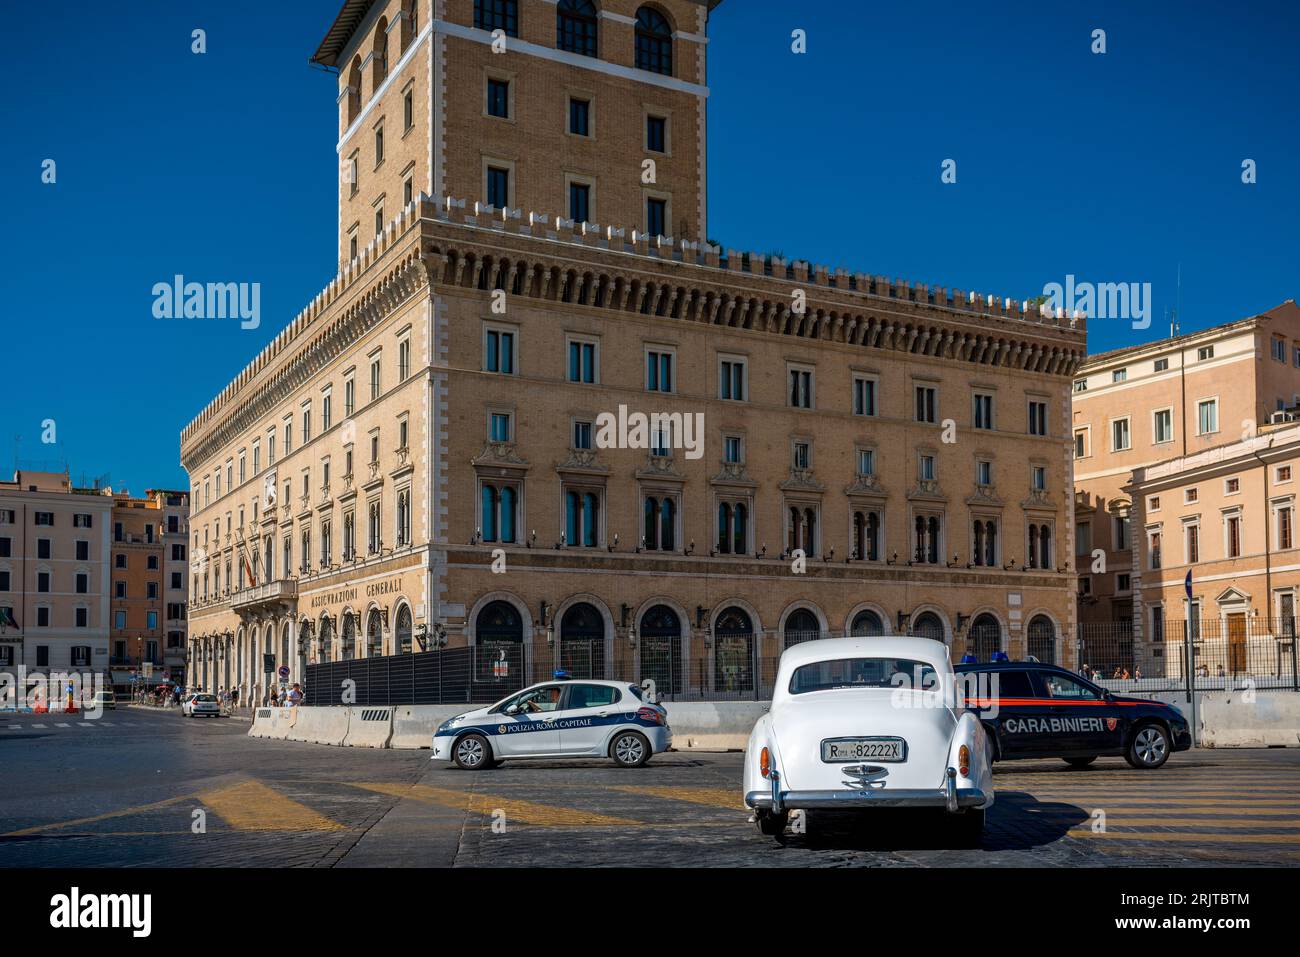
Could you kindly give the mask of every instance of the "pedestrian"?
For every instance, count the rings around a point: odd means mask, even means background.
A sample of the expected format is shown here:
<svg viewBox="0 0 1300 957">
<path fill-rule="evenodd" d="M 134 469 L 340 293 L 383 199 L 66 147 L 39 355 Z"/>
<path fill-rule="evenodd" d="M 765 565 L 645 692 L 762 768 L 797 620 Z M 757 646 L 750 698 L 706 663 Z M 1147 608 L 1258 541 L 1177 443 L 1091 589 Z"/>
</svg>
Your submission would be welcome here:
<svg viewBox="0 0 1300 957">
<path fill-rule="evenodd" d="M 269 692 L 268 700 L 269 706 L 273 708 L 277 706 L 277 696 L 275 688 L 273 686 Z"/>
<path fill-rule="evenodd" d="M 240 688 L 237 686 L 232 689 L 231 698 L 232 709 L 238 707 L 238 701 L 240 692 Z"/>
<path fill-rule="evenodd" d="M 295 683 L 290 691 L 288 695 L 290 706 L 296 707 L 300 704 L 303 694 L 299 684 Z"/>
</svg>

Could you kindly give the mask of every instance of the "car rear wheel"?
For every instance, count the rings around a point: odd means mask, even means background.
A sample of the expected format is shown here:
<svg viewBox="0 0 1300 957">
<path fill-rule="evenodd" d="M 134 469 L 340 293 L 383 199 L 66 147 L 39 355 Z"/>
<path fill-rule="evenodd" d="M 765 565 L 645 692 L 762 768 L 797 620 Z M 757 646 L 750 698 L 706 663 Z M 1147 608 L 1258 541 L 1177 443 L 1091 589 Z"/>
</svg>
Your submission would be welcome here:
<svg viewBox="0 0 1300 957">
<path fill-rule="evenodd" d="M 493 766 L 490 745 L 486 738 L 477 734 L 470 734 L 459 739 L 454 746 L 453 757 L 457 766 L 464 770 L 479 770 Z"/>
<path fill-rule="evenodd" d="M 1168 734 L 1162 726 L 1151 723 L 1137 727 L 1131 739 L 1125 757 L 1132 767 L 1140 769 L 1156 769 L 1164 764 L 1170 754 L 1170 743 Z"/>
<path fill-rule="evenodd" d="M 618 766 L 628 768 L 633 768 L 643 766 L 651 755 L 651 749 L 648 741 L 640 732 L 626 731 L 617 735 L 611 745 L 610 755 Z"/>
<path fill-rule="evenodd" d="M 1097 758 L 1096 754 L 1090 756 L 1068 757 L 1063 759 L 1072 767 L 1079 768 L 1086 768 L 1095 762 Z"/>
<path fill-rule="evenodd" d="M 755 815 L 755 822 L 760 833 L 766 836 L 779 838 L 783 836 L 789 820 L 788 811 L 777 814 L 767 811 L 758 810 Z"/>
</svg>

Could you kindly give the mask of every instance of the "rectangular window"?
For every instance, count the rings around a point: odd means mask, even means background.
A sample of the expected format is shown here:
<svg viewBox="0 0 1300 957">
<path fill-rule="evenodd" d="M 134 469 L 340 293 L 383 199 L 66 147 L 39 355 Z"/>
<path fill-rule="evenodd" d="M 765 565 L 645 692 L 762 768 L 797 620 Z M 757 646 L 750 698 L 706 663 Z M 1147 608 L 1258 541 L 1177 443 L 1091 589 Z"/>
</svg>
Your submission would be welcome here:
<svg viewBox="0 0 1300 957">
<path fill-rule="evenodd" d="M 1185 489 L 1185 503 L 1188 504 L 1196 503 L 1199 498 L 1198 488 L 1194 487 Z"/>
<path fill-rule="evenodd" d="M 597 381 L 597 343 L 591 342 L 572 340 L 569 344 L 568 378 L 570 382 L 590 384 Z"/>
<path fill-rule="evenodd" d="M 487 171 L 487 202 L 492 206 L 499 209 L 509 206 L 509 169 L 490 166 Z"/>
<path fill-rule="evenodd" d="M 38 606 L 36 610 L 37 612 L 37 619 L 36 623 L 38 627 L 49 627 L 50 623 L 50 608 L 47 606 Z"/>
<path fill-rule="evenodd" d="M 497 442 L 507 442 L 511 440 L 511 416 L 507 413 L 490 413 L 490 440 Z"/>
<path fill-rule="evenodd" d="M 1074 456 L 1076 459 L 1086 457 L 1086 430 L 1077 430 L 1074 434 Z"/>
<path fill-rule="evenodd" d="M 1287 361 L 1286 352 L 1286 342 L 1284 338 L 1275 337 L 1271 339 L 1271 352 L 1274 360 L 1284 363 Z"/>
<path fill-rule="evenodd" d="M 1157 444 L 1169 442 L 1173 440 L 1172 423 L 1172 410 L 1168 409 L 1154 411 L 1153 418 L 1153 441 Z"/>
<path fill-rule="evenodd" d="M 410 130 L 413 126 L 414 122 L 413 107 L 413 91 L 408 90 L 404 95 L 403 102 L 403 110 L 404 130 Z"/>
<path fill-rule="evenodd" d="M 1088 384 L 1087 379 L 1074 380 L 1073 387 L 1073 393 L 1081 393 L 1087 391 Z"/>
<path fill-rule="evenodd" d="M 853 411 L 855 415 L 868 416 L 875 416 L 877 412 L 877 380 L 863 377 L 855 377 L 853 381 Z"/>
<path fill-rule="evenodd" d="M 915 386 L 915 420 L 919 422 L 932 423 L 937 422 L 937 389 L 931 386 L 919 386 Z"/>
<path fill-rule="evenodd" d="M 516 0 L 474 0 L 474 27 L 491 32 L 499 29 L 509 36 L 518 37 L 518 5 Z"/>
<path fill-rule="evenodd" d="M 73 527 L 88 528 L 92 527 L 93 517 L 91 514 L 85 514 L 79 513 L 74 515 Z"/>
<path fill-rule="evenodd" d="M 375 130 L 375 152 L 376 158 L 375 163 L 376 167 L 383 163 L 384 157 L 384 134 L 382 125 Z"/>
<path fill-rule="evenodd" d="M 923 481 L 935 481 L 935 459 L 933 455 L 926 454 L 922 454 L 919 459 L 919 479 Z"/>
<path fill-rule="evenodd" d="M 1035 491 L 1045 491 L 1047 486 L 1047 470 L 1045 466 L 1033 466 L 1031 474 L 1032 488 Z"/>
<path fill-rule="evenodd" d="M 792 449 L 792 467 L 797 470 L 806 470 L 810 468 L 810 447 L 809 443 L 803 442 L 794 442 Z"/>
<path fill-rule="evenodd" d="M 730 464 L 738 464 L 743 461 L 742 440 L 739 436 L 724 436 L 724 461 Z"/>
<path fill-rule="evenodd" d="M 48 526 L 52 527 L 54 524 L 54 513 L 50 512 L 39 511 L 34 513 L 34 524 L 37 526 Z"/>
<path fill-rule="evenodd" d="M 1199 525 L 1194 523 L 1190 523 L 1185 526 L 1185 564 L 1194 564 L 1200 561 L 1199 550 Z"/>
<path fill-rule="evenodd" d="M 720 360 L 719 381 L 719 398 L 736 401 L 745 401 L 747 392 L 747 360 L 732 358 Z"/>
<path fill-rule="evenodd" d="M 1169 358 L 1157 358 L 1153 364 L 1153 371 L 1157 373 L 1165 371 L 1169 368 Z"/>
<path fill-rule="evenodd" d="M 404 339 L 398 344 L 399 382 L 405 381 L 411 375 L 411 347 L 409 339 Z"/>
<path fill-rule="evenodd" d="M 1293 547 L 1293 510 L 1291 506 L 1284 506 L 1277 509 L 1277 530 L 1278 548 L 1289 549 Z"/>
<path fill-rule="evenodd" d="M 485 342 L 485 367 L 486 371 L 510 375 L 515 373 L 514 346 L 515 332 L 489 329 L 486 333 Z"/>
<path fill-rule="evenodd" d="M 1291 466 L 1287 465 L 1277 466 L 1275 473 L 1275 481 L 1281 483 L 1290 481 L 1292 477 L 1292 471 Z"/>
<path fill-rule="evenodd" d="M 40 559 L 50 559 L 52 554 L 52 544 L 50 539 L 43 538 L 37 540 L 37 557 Z"/>
<path fill-rule="evenodd" d="M 647 203 L 647 211 L 646 216 L 647 232 L 651 237 L 667 236 L 667 201 L 659 198 L 648 198 Z"/>
<path fill-rule="evenodd" d="M 1232 514 L 1225 517 L 1225 557 L 1240 557 L 1241 551 L 1241 518 L 1239 514 Z"/>
<path fill-rule="evenodd" d="M 569 132 L 574 135 L 585 137 L 590 136 L 590 101 L 570 98 L 569 103 Z"/>
<path fill-rule="evenodd" d="M 80 628 L 84 628 L 88 627 L 88 609 L 84 607 L 79 607 L 75 609 L 75 627 Z"/>
<path fill-rule="evenodd" d="M 332 422 L 332 393 L 328 391 L 322 394 L 322 430 L 326 431 L 330 429 Z"/>
<path fill-rule="evenodd" d="M 376 400 L 380 397 L 381 391 L 381 368 L 380 357 L 377 356 L 371 359 L 370 368 L 370 397 L 372 401 Z"/>
<path fill-rule="evenodd" d="M 673 379 L 674 371 L 674 353 L 656 350 L 648 350 L 646 354 L 646 391 L 670 393 L 674 391 Z"/>
<path fill-rule="evenodd" d="M 973 395 L 973 428 L 990 431 L 993 427 L 993 396 L 989 394 L 977 394 Z"/>
<path fill-rule="evenodd" d="M 509 81 L 489 78 L 487 82 L 487 102 L 486 106 L 488 115 L 500 118 L 509 118 Z"/>
<path fill-rule="evenodd" d="M 788 373 L 789 389 L 789 403 L 790 407 L 808 409 L 812 408 L 813 400 L 813 386 L 812 371 L 805 369 L 790 369 Z"/>
<path fill-rule="evenodd" d="M 665 117 L 647 116 L 646 147 L 648 151 L 662 153 L 666 152 L 666 136 L 667 122 Z"/>
<path fill-rule="evenodd" d="M 1048 402 L 1039 400 L 1030 400 L 1028 409 L 1029 435 L 1044 436 L 1048 434 L 1047 426 L 1048 416 Z"/>
<path fill-rule="evenodd" d="M 1200 400 L 1197 405 L 1198 413 L 1198 434 L 1203 435 L 1218 432 L 1217 399 Z"/>
<path fill-rule="evenodd" d="M 977 485 L 987 487 L 992 485 L 992 463 L 986 460 L 980 460 L 976 462 L 977 476 Z"/>
<path fill-rule="evenodd" d="M 1129 537 L 1130 519 L 1125 516 L 1115 516 L 1113 520 L 1113 531 L 1114 549 L 1120 551 L 1124 551 L 1129 549 Z"/>
<path fill-rule="evenodd" d="M 1235 477 L 1225 479 L 1225 494 L 1237 494 L 1240 490 L 1239 478 Z"/>
<path fill-rule="evenodd" d="M 857 452 L 857 471 L 860 476 L 873 476 L 875 473 L 874 449 L 859 449 Z"/>
<path fill-rule="evenodd" d="M 585 421 L 575 421 L 573 424 L 573 449 L 588 450 L 592 448 L 592 423 Z"/>
<path fill-rule="evenodd" d="M 1211 345 L 1207 346 L 1199 347 L 1197 357 L 1198 361 L 1204 361 L 1214 357 L 1214 346 Z"/>
<path fill-rule="evenodd" d="M 1119 383 L 1127 380 L 1127 369 L 1125 368 L 1114 370 L 1112 374 L 1112 381 L 1115 383 Z"/>
<path fill-rule="evenodd" d="M 1148 546 L 1150 569 L 1158 569 L 1162 567 L 1162 538 L 1160 530 L 1150 530 L 1148 533 Z"/>
<path fill-rule="evenodd" d="M 1130 423 L 1128 418 L 1112 421 L 1112 451 L 1121 451 L 1128 450 L 1131 446 Z"/>
<path fill-rule="evenodd" d="M 585 223 L 591 221 L 590 197 L 591 189 L 590 184 L 578 182 L 569 182 L 569 218 L 576 223 Z"/>
</svg>

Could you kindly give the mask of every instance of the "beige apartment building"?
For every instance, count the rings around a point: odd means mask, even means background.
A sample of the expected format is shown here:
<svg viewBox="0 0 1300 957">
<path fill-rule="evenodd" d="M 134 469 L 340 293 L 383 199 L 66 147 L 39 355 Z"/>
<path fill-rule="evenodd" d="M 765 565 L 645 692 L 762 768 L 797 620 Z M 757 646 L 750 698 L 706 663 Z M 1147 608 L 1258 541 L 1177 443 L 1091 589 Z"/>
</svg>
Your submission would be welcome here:
<svg viewBox="0 0 1300 957">
<path fill-rule="evenodd" d="M 760 692 L 785 644 L 822 635 L 917 632 L 987 657 L 998 650 L 1071 664 L 1075 574 L 1069 389 L 1085 351 L 1084 321 L 1007 299 L 718 248 L 705 242 L 703 178 L 707 4 L 681 1 L 651 5 L 469 1 L 440 4 L 346 3 L 316 57 L 340 70 L 341 154 L 352 148 L 407 85 L 422 98 L 409 139 L 415 187 L 352 252 L 348 231 L 372 185 L 340 184 L 342 271 L 181 433 L 181 459 L 191 478 L 191 683 L 264 694 L 268 664 L 300 680 L 307 664 L 470 645 L 487 675 L 503 651 L 517 649 L 530 676 L 556 668 L 634 680 L 667 674 L 674 693 Z M 574 141 L 572 98 L 587 94 L 595 144 Z M 641 188 L 642 163 L 667 144 L 679 164 L 658 162 L 655 188 Z M 509 193 L 495 195 L 488 171 L 499 157 L 515 161 Z M 397 154 L 386 132 L 381 178 Z M 591 193 L 571 190 L 576 174 L 593 180 Z M 392 197 L 397 179 L 374 186 Z M 508 40 L 493 54 L 493 30 Z"/>
<path fill-rule="evenodd" d="M 1162 666 L 1175 673 L 1183 666 L 1176 654 L 1165 655 L 1165 638 L 1180 640 L 1185 629 L 1200 640 L 1198 672 L 1210 676 L 1250 674 L 1258 678 L 1295 679 L 1296 592 L 1300 589 L 1300 547 L 1296 539 L 1296 484 L 1300 474 L 1300 425 L 1289 411 L 1244 440 L 1135 470 L 1126 491 L 1134 504 L 1135 527 L 1140 529 L 1134 552 L 1137 565 L 1135 592 L 1139 634 L 1138 661 L 1150 672 Z M 1185 578 L 1191 574 L 1190 597 Z"/>
<path fill-rule="evenodd" d="M 183 683 L 186 651 L 186 615 L 188 563 L 185 559 L 188 491 L 148 490 L 143 498 L 107 490 L 113 501 L 110 642 L 111 683 L 119 690 L 128 690 L 134 676 L 141 680 L 167 677 Z"/>
<path fill-rule="evenodd" d="M 1258 315 L 1205 330 L 1089 357 L 1075 379 L 1073 395 L 1076 549 L 1079 572 L 1079 618 L 1086 626 L 1113 623 L 1137 645 L 1135 656 L 1141 660 L 1144 640 L 1163 635 L 1163 623 L 1152 624 L 1152 615 L 1182 620 L 1186 610 L 1181 601 L 1161 606 L 1160 586 L 1152 584 L 1144 555 L 1178 555 L 1182 518 L 1192 519 L 1201 509 L 1194 501 L 1184 510 L 1180 492 L 1163 492 L 1156 496 L 1167 517 L 1173 501 L 1180 526 L 1167 525 L 1168 519 L 1152 520 L 1149 505 L 1137 500 L 1135 490 L 1158 477 L 1164 489 L 1175 489 L 1182 473 L 1209 461 L 1228 461 L 1252 445 L 1276 421 L 1287 421 L 1300 403 L 1300 309 L 1290 300 Z M 1258 483 L 1241 478 L 1242 499 L 1260 504 Z M 1259 592 L 1255 605 L 1267 619 L 1271 599 Z M 1206 488 L 1199 486 L 1192 494 L 1206 495 Z"/>
<path fill-rule="evenodd" d="M 74 488 L 67 474 L 19 470 L 10 481 L 0 481 L 0 671 L 14 672 L 21 665 L 31 672 L 103 672 L 108 669 L 110 621 L 108 578 L 112 500 L 95 489 Z"/>
</svg>

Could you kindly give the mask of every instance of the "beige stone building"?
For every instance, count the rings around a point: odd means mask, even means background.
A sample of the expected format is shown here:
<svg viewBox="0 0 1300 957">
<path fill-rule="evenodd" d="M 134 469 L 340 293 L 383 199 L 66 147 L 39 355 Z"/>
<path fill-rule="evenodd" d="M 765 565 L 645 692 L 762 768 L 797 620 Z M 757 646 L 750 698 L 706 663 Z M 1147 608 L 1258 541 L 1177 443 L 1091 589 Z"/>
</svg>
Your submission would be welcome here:
<svg viewBox="0 0 1300 957">
<path fill-rule="evenodd" d="M 1167 563 L 1157 582 L 1163 583 L 1176 568 L 1179 596 L 1186 568 L 1177 559 L 1182 553 L 1183 523 L 1207 514 L 1205 499 L 1184 501 L 1178 485 L 1184 479 L 1198 486 L 1191 495 L 1212 496 L 1193 473 L 1209 461 L 1230 461 L 1274 423 L 1289 420 L 1300 403 L 1300 309 L 1290 300 L 1258 315 L 1205 330 L 1089 357 L 1077 375 L 1072 393 L 1080 620 L 1088 625 L 1116 624 L 1116 634 L 1137 644 L 1132 656 L 1139 662 L 1153 657 L 1143 642 L 1163 635 L 1163 620 L 1183 620 L 1187 610 L 1181 599 L 1170 604 L 1145 564 L 1154 553 Z M 1133 491 L 1158 477 L 1164 491 L 1153 496 L 1160 508 L 1155 511 Z M 1248 500 L 1262 508 L 1259 482 L 1248 483 L 1243 476 L 1237 504 Z M 1263 591 L 1254 598 L 1258 613 L 1269 618 L 1271 602 Z M 1215 518 L 1213 540 L 1217 543 L 1221 523 Z M 1204 553 L 1224 560 L 1225 555 L 1209 548 Z M 1213 508 L 1234 508 L 1216 500 Z M 1232 568 L 1241 556 L 1231 556 Z"/>
<path fill-rule="evenodd" d="M 316 57 L 340 69 L 341 155 L 364 145 L 381 113 L 386 127 L 407 84 L 422 97 L 407 144 L 415 187 L 353 251 L 348 235 L 373 186 L 340 185 L 342 271 L 181 433 L 181 460 L 191 476 L 191 641 L 196 685 L 265 691 L 266 655 L 299 680 L 307 663 L 399 654 L 443 644 L 474 647 L 482 674 L 507 650 L 534 677 L 557 667 L 636 680 L 653 676 L 674 694 L 762 693 L 783 645 L 817 635 L 916 631 L 987 656 L 998 650 L 1070 663 L 1074 572 L 1069 387 L 1084 352 L 1084 322 L 1005 299 L 717 248 L 704 241 L 705 4 L 683 1 L 655 5 L 561 3 L 460 1 L 410 13 L 401 3 L 346 3 Z M 585 90 L 595 144 L 575 141 L 571 100 Z M 374 189 L 398 194 L 393 147 L 388 132 Z M 498 157 L 516 162 L 507 195 L 484 173 Z M 392 67 L 375 75 L 381 22 Z M 642 188 L 644 160 L 657 160 L 656 185 Z M 571 191 L 577 174 L 594 180 L 592 192 Z M 502 52 L 491 53 L 492 28 L 508 37 Z"/>
<path fill-rule="evenodd" d="M 1179 674 L 1184 666 L 1177 652 L 1186 629 L 1198 639 L 1198 672 L 1206 676 L 1249 675 L 1293 685 L 1296 678 L 1295 617 L 1300 581 L 1300 546 L 1296 537 L 1296 484 L 1300 476 L 1300 426 L 1294 413 L 1285 413 L 1246 439 L 1138 469 L 1126 487 L 1140 533 L 1135 546 L 1135 626 L 1138 630 L 1137 662 L 1149 674 L 1161 668 Z M 1185 584 L 1188 573 L 1192 576 L 1190 598 Z M 1166 652 L 1166 640 L 1173 641 L 1174 652 Z"/>
<path fill-rule="evenodd" d="M 66 473 L 17 471 L 11 481 L 0 481 L 0 671 L 12 672 L 21 665 L 29 672 L 105 672 L 109 665 L 109 636 L 110 624 L 108 574 L 113 500 L 94 489 L 75 488 Z"/>
</svg>

